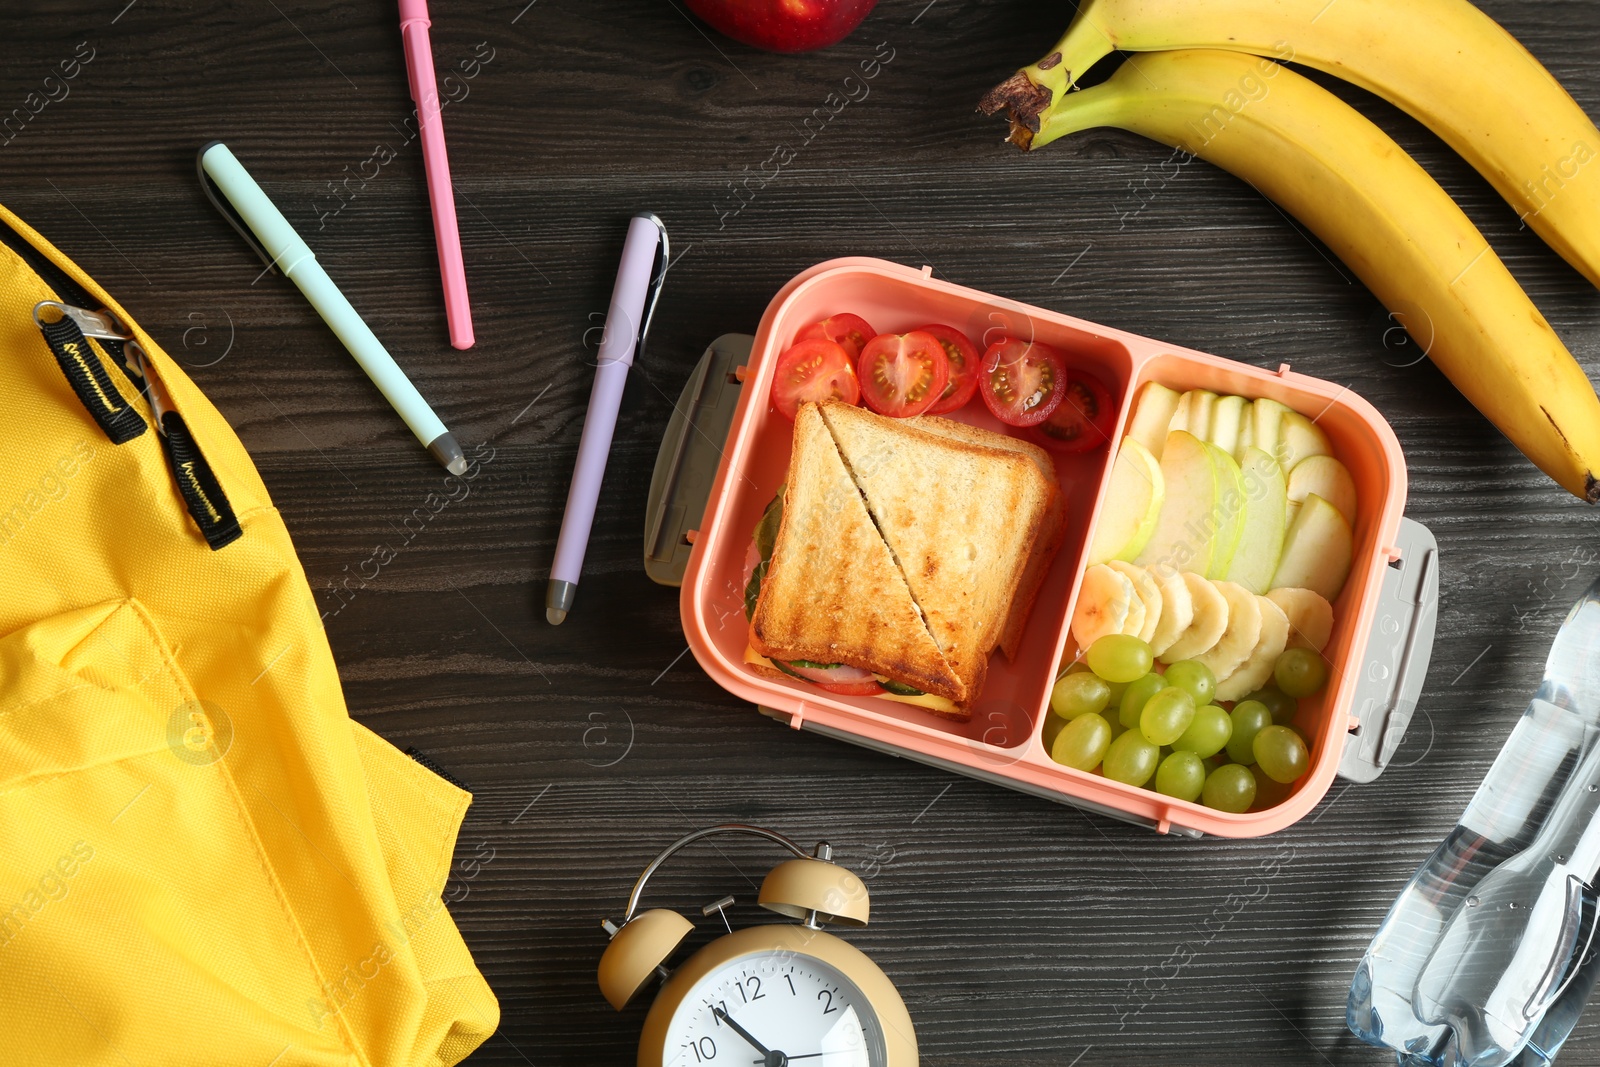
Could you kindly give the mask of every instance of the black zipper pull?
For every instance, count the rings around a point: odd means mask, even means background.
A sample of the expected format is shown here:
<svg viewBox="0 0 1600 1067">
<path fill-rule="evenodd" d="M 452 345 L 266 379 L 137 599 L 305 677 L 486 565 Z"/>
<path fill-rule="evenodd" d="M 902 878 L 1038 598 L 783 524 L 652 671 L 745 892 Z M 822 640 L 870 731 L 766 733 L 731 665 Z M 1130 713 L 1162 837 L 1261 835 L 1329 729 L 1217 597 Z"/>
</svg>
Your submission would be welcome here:
<svg viewBox="0 0 1600 1067">
<path fill-rule="evenodd" d="M 146 421 L 136 408 L 125 399 L 112 381 L 98 353 L 88 344 L 82 316 L 100 317 L 54 301 L 41 301 L 33 310 L 34 319 L 75 394 L 113 444 L 121 445 L 142 435 L 146 429 Z M 47 322 L 43 316 L 51 310 L 60 316 L 54 321 Z M 126 340 L 119 335 L 111 335 L 119 340 Z"/>
<path fill-rule="evenodd" d="M 194 437 L 131 331 L 123 329 L 108 312 L 90 310 L 46 300 L 35 307 L 34 316 L 50 342 L 52 328 L 60 334 L 65 323 L 77 337 L 80 350 L 87 351 L 85 337 L 116 343 L 127 375 L 139 386 L 149 405 L 170 467 L 189 514 L 213 551 L 221 548 L 242 536 L 242 529 L 222 487 Z M 57 323 L 46 324 L 41 319 L 41 309 L 51 308 L 62 316 Z M 88 367 L 105 377 L 105 369 L 93 352 L 88 350 Z M 144 432 L 145 419 L 129 406 L 138 422 L 138 429 L 124 441 Z M 114 443 L 124 443 L 112 435 Z"/>
</svg>

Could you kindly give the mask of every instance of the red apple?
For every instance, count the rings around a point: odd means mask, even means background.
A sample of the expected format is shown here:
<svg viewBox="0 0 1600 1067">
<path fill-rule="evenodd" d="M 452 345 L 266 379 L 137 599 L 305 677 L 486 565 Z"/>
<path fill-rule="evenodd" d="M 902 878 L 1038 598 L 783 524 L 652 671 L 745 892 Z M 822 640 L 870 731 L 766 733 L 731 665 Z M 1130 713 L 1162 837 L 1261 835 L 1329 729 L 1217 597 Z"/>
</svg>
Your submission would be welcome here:
<svg viewBox="0 0 1600 1067">
<path fill-rule="evenodd" d="M 713 27 L 730 38 L 764 50 L 786 53 L 809 51 L 836 43 L 852 32 L 872 9 L 878 0 L 685 0 L 689 8 Z"/>
</svg>

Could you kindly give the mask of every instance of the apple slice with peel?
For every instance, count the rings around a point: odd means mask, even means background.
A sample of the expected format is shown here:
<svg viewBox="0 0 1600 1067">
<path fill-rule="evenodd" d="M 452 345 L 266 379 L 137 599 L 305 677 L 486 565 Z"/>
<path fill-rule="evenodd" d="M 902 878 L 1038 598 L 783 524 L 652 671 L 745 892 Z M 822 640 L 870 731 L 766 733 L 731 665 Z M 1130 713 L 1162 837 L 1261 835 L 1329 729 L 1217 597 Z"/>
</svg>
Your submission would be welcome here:
<svg viewBox="0 0 1600 1067">
<path fill-rule="evenodd" d="M 1297 412 L 1286 411 L 1283 415 L 1280 427 L 1280 436 L 1275 454 L 1284 470 L 1291 474 L 1301 461 L 1313 456 L 1332 454 L 1332 447 L 1325 433 L 1312 420 Z"/>
<path fill-rule="evenodd" d="M 1210 428 L 1206 439 L 1242 462 L 1237 451 L 1242 422 L 1249 413 L 1249 402 L 1243 397 L 1230 395 L 1218 397 L 1213 410 Z"/>
<path fill-rule="evenodd" d="M 1137 440 L 1158 460 L 1160 460 L 1172 419 L 1181 399 L 1181 394 L 1158 383 L 1151 381 L 1142 386 L 1138 394 L 1128 423 L 1127 434 Z"/>
<path fill-rule="evenodd" d="M 1209 567 L 1205 573 L 1208 578 L 1221 579 L 1226 574 L 1241 540 L 1246 519 L 1245 500 L 1245 486 L 1240 466 L 1229 454 L 1209 441 L 1204 444 L 1217 472 L 1218 495 L 1212 528 L 1216 531 L 1216 539 Z"/>
<path fill-rule="evenodd" d="M 1093 534 L 1087 564 L 1091 565 L 1116 560 L 1132 561 L 1141 552 L 1154 532 L 1165 496 L 1164 481 L 1160 464 L 1145 446 L 1131 435 L 1124 438 L 1115 460 L 1105 500 Z"/>
<path fill-rule="evenodd" d="M 1205 574 L 1211 564 L 1216 540 L 1219 491 L 1218 466 L 1213 461 L 1205 443 L 1190 433 L 1181 430 L 1168 433 L 1160 462 L 1165 494 L 1154 533 L 1134 561 L 1147 566 L 1163 565 L 1176 570 Z"/>
<path fill-rule="evenodd" d="M 1233 452 L 1234 458 L 1242 464 L 1244 450 L 1255 446 L 1255 431 L 1253 411 L 1253 404 L 1247 400 L 1241 414 L 1241 419 L 1239 432 Z"/>
<path fill-rule="evenodd" d="M 1285 539 L 1282 557 L 1272 583 L 1272 587 L 1297 587 L 1309 589 L 1331 602 L 1336 599 L 1348 576 L 1353 555 L 1353 537 L 1351 528 L 1338 509 L 1316 494 L 1306 497 Z"/>
<path fill-rule="evenodd" d="M 1283 465 L 1277 449 L 1280 437 L 1280 429 L 1283 415 L 1289 410 L 1285 405 L 1273 400 L 1262 398 L 1253 401 L 1251 414 L 1253 433 L 1253 445 L 1271 455 Z M 1288 472 L 1289 468 L 1285 465 L 1283 469 Z"/>
<path fill-rule="evenodd" d="M 1330 455 L 1313 455 L 1296 464 L 1289 476 L 1287 484 L 1288 499 L 1298 505 L 1310 494 L 1316 494 L 1337 508 L 1352 527 L 1356 520 L 1356 489 L 1350 472 L 1340 461 Z"/>
<path fill-rule="evenodd" d="M 1203 390 L 1192 390 L 1183 394 L 1170 429 L 1182 429 L 1203 440 L 1208 439 L 1213 411 L 1217 400 L 1216 394 Z"/>
<path fill-rule="evenodd" d="M 1287 488 L 1281 468 L 1270 455 L 1252 446 L 1245 449 L 1241 466 L 1244 490 L 1244 524 L 1239 544 L 1229 564 L 1225 578 L 1259 594 L 1267 592 L 1278 567 L 1287 527 Z"/>
</svg>

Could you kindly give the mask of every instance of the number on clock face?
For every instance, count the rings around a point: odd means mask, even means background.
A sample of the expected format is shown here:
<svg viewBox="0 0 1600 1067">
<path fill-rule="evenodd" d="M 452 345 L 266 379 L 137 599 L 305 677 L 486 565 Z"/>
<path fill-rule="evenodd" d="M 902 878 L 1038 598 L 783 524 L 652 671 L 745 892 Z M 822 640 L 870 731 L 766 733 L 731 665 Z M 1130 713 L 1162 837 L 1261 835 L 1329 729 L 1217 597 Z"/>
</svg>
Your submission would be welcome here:
<svg viewBox="0 0 1600 1067">
<path fill-rule="evenodd" d="M 812 957 L 786 951 L 742 957 L 707 975 L 683 1000 L 669 1028 L 668 1066 L 795 1063 L 795 1067 L 882 1067 L 885 1061 L 884 1042 L 877 1016 L 857 987 L 835 968 Z"/>
</svg>

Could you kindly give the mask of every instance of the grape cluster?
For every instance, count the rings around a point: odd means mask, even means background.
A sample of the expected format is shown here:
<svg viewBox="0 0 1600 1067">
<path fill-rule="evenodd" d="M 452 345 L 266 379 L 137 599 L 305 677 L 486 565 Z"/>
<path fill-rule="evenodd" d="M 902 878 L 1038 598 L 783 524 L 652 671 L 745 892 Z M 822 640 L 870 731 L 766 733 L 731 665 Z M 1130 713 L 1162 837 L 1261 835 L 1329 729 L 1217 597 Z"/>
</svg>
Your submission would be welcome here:
<svg viewBox="0 0 1600 1067">
<path fill-rule="evenodd" d="M 1319 653 L 1305 648 L 1286 649 L 1274 665 L 1274 686 L 1259 690 L 1227 709 L 1213 702 L 1217 681 L 1208 666 L 1196 660 L 1177 661 L 1158 674 L 1150 646 L 1133 635 L 1112 634 L 1101 637 L 1055 683 L 1043 738 L 1055 762 L 1086 772 L 1098 769 L 1108 778 L 1227 812 L 1246 812 L 1260 799 L 1265 807 L 1277 802 L 1310 767 L 1307 740 L 1294 721 L 1298 698 L 1314 695 L 1327 683 L 1328 666 Z"/>
</svg>

